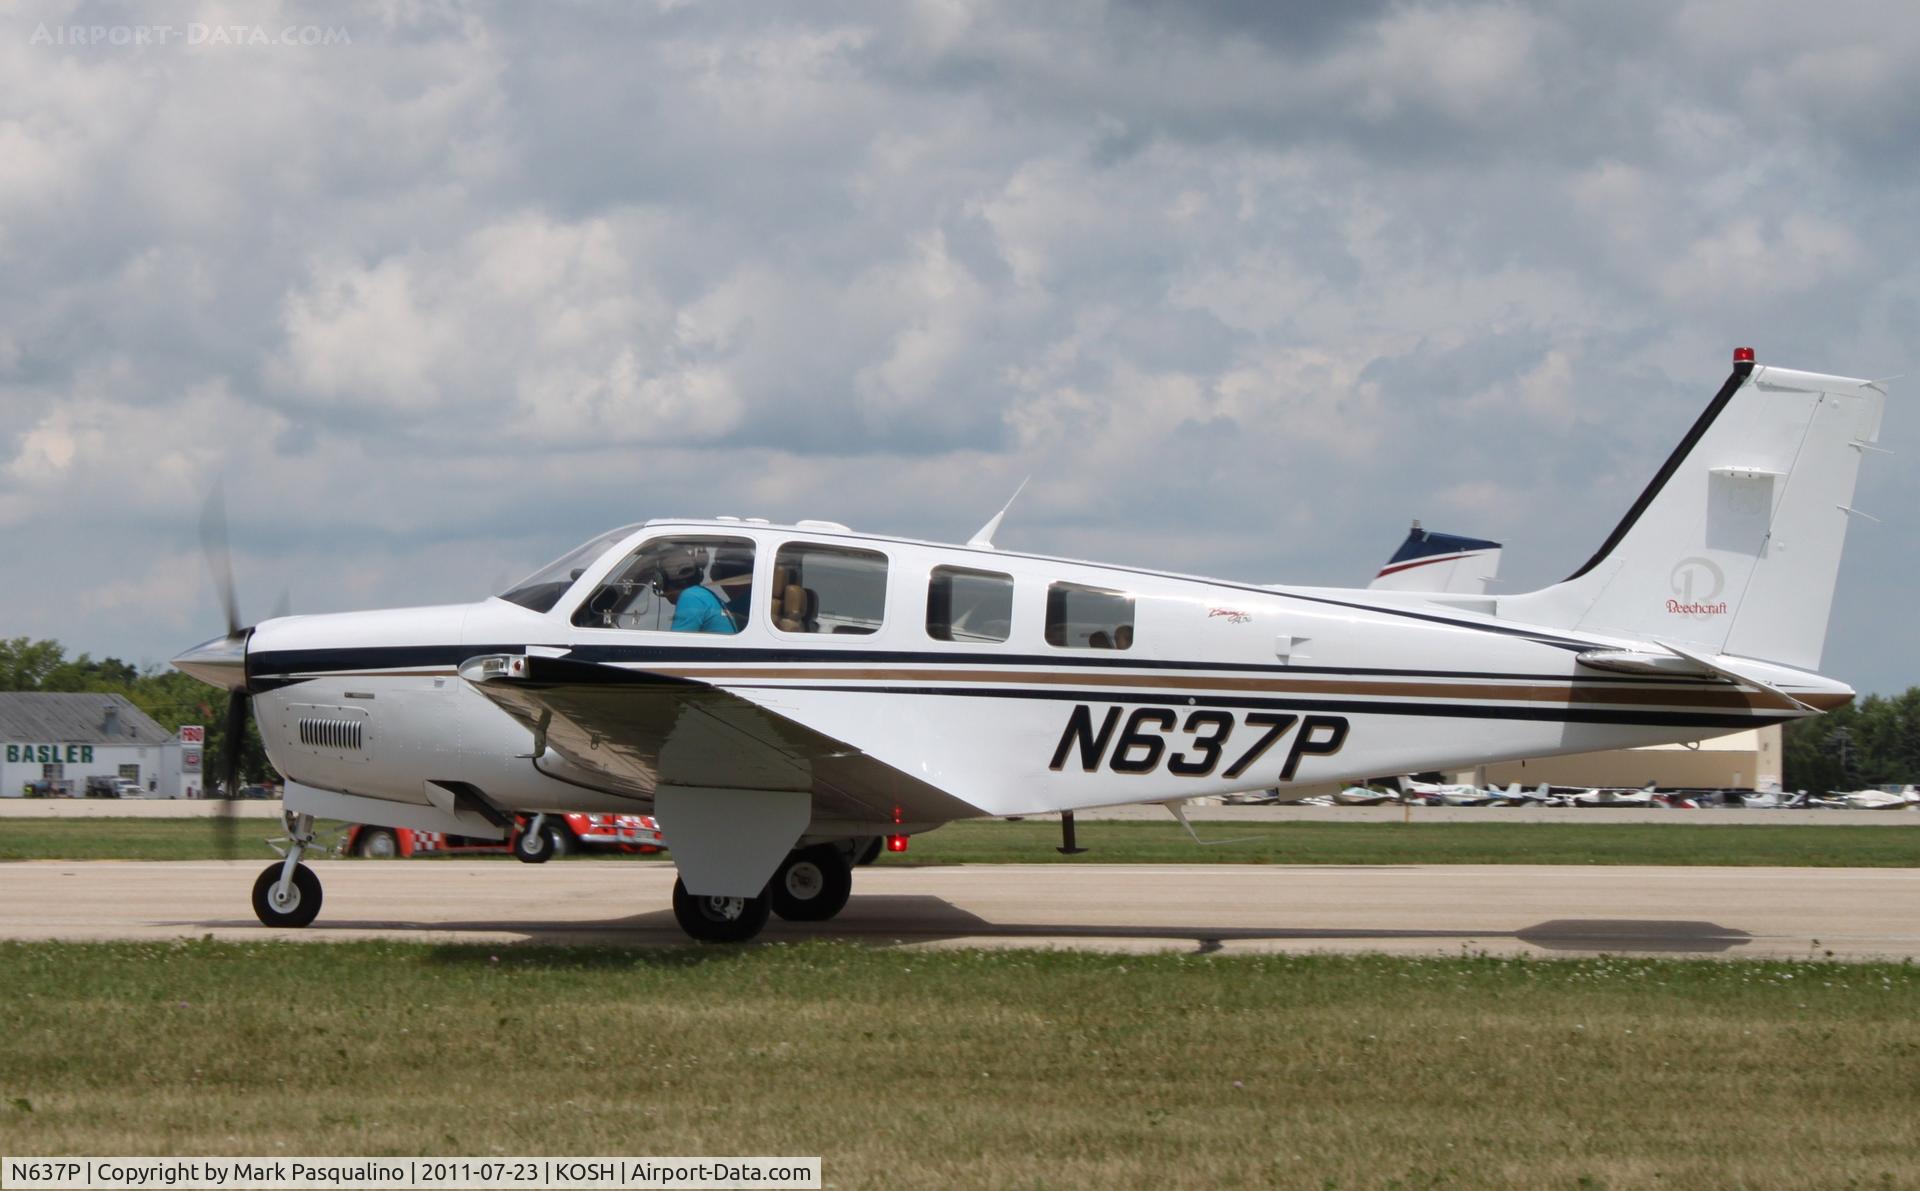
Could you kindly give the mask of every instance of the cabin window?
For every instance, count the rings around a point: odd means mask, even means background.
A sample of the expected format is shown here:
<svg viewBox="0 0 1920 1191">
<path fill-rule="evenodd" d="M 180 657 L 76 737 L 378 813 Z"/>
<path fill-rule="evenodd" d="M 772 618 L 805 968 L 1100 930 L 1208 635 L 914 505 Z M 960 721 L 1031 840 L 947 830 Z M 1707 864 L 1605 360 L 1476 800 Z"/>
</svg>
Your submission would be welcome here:
<svg viewBox="0 0 1920 1191">
<path fill-rule="evenodd" d="M 942 566 L 933 568 L 929 584 L 926 623 L 927 634 L 935 640 L 970 642 L 1005 642 L 1009 637 L 1013 599 L 1013 577 L 1007 574 Z"/>
<path fill-rule="evenodd" d="M 743 538 L 692 536 L 653 539 L 645 543 L 611 572 L 577 610 L 572 623 L 581 627 L 732 634 L 745 625 L 750 603 L 754 557 L 754 542 Z"/>
<path fill-rule="evenodd" d="M 847 635 L 873 634 L 881 627 L 885 605 L 888 561 L 886 555 L 875 551 L 805 543 L 792 543 L 782 546 L 776 555 L 769 614 L 776 628 L 784 632 Z"/>
<path fill-rule="evenodd" d="M 1124 650 L 1131 649 L 1134 632 L 1134 597 L 1122 592 L 1057 581 L 1048 588 L 1045 637 L 1050 645 L 1066 648 Z"/>
</svg>

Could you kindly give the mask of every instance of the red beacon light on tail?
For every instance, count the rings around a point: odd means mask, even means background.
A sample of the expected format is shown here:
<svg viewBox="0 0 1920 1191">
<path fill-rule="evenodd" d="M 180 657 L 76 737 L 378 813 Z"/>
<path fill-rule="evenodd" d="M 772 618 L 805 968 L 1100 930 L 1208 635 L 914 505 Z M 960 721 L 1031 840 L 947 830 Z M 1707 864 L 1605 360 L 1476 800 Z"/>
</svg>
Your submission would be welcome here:
<svg viewBox="0 0 1920 1191">
<path fill-rule="evenodd" d="M 1738 364 L 1744 363 L 1749 364 L 1755 363 L 1755 350 L 1751 347 L 1735 347 L 1733 354 L 1733 363 Z"/>
<path fill-rule="evenodd" d="M 889 852 L 900 853 L 908 850 L 909 836 L 905 834 L 891 834 L 886 837 L 886 847 Z"/>
</svg>

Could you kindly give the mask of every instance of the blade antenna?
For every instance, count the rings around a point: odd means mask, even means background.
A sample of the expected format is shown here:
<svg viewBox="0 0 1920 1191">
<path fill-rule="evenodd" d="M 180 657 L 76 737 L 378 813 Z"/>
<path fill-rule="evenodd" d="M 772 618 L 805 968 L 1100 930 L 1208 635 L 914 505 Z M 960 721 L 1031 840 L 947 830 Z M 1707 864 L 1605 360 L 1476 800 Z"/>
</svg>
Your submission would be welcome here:
<svg viewBox="0 0 1920 1191">
<path fill-rule="evenodd" d="M 1255 842 L 1259 837 L 1250 836 L 1211 840 L 1202 840 L 1186 815 L 1184 809 L 1185 799 L 1178 799 L 1161 803 L 1184 829 L 1196 845 L 1204 847 L 1225 845 L 1238 843 Z"/>
<path fill-rule="evenodd" d="M 1001 510 L 997 513 L 974 535 L 966 542 L 969 547 L 981 549 L 994 549 L 992 538 L 1000 527 L 1003 519 L 1032 478 L 1029 474 L 1020 484 Z"/>
</svg>

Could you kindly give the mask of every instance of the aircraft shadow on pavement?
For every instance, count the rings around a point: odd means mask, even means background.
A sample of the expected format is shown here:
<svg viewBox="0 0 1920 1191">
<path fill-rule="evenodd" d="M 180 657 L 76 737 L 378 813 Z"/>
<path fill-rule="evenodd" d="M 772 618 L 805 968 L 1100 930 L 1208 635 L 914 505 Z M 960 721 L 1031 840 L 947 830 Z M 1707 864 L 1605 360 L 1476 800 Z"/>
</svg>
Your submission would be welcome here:
<svg viewBox="0 0 1920 1191">
<path fill-rule="evenodd" d="M 1610 919 L 1554 919 L 1514 931 L 1432 929 L 1243 927 L 1061 923 L 994 923 L 934 895 L 870 895 L 854 897 L 840 916 L 828 923 L 788 923 L 774 917 L 760 939 L 769 942 L 792 942 L 816 938 L 883 946 L 964 940 L 1191 941 L 1202 955 L 1236 942 L 1458 940 L 1463 943 L 1512 939 L 1548 951 L 1597 954 L 1624 951 L 1687 954 L 1723 953 L 1752 942 L 1751 933 L 1705 921 Z M 299 933 L 321 938 L 335 931 L 385 930 L 462 933 L 511 933 L 536 944 L 687 944 L 670 910 L 664 909 L 607 920 L 508 920 L 422 922 L 322 919 Z M 179 923 L 183 926 L 244 927 L 250 921 Z"/>
<path fill-rule="evenodd" d="M 1750 933 L 1701 921 L 1598 919 L 1563 919 L 1540 923 L 1517 931 L 1414 929 L 1235 927 L 1171 925 L 1138 926 L 1043 923 L 993 923 L 932 895 L 899 895 L 855 898 L 841 916 L 825 926 L 772 923 L 767 937 L 825 937 L 879 943 L 937 941 L 976 938 L 1000 940 L 1064 938 L 1078 940 L 1192 940 L 1201 952 L 1214 951 L 1226 942 L 1309 940 L 1486 940 L 1511 938 L 1548 950 L 1598 953 L 1623 950 L 1686 953 L 1719 953 L 1749 943 Z"/>
</svg>

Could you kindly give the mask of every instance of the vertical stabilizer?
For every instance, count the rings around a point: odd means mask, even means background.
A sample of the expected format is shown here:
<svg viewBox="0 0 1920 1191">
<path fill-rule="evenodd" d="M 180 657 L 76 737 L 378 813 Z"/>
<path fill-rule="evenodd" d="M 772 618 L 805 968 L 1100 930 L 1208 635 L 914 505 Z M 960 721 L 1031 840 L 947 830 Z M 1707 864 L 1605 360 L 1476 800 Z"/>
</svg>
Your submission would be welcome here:
<svg viewBox="0 0 1920 1191">
<path fill-rule="evenodd" d="M 1599 551 L 1566 581 L 1540 591 L 1500 600 L 1500 615 L 1528 622 L 1672 643 L 1705 655 L 1732 655 L 1814 671 L 1819 664 L 1861 457 L 1877 439 L 1885 393 L 1870 381 L 1753 365 L 1749 349 L 1740 349 L 1734 372 Z"/>
</svg>

